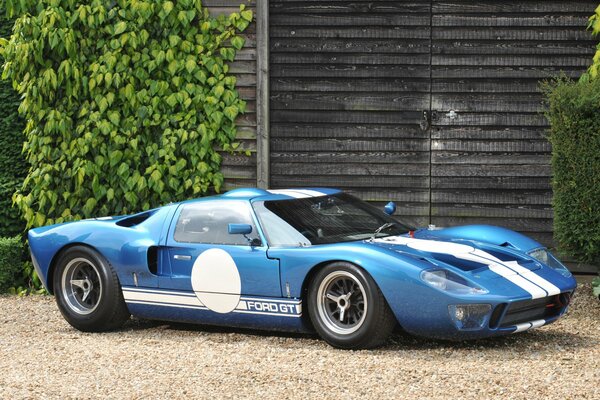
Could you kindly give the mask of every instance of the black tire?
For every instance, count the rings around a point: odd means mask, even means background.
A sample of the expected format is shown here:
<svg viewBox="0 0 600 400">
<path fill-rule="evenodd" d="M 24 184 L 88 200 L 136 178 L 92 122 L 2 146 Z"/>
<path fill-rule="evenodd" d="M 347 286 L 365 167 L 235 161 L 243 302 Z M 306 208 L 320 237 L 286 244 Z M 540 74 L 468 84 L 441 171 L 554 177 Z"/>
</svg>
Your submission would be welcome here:
<svg viewBox="0 0 600 400">
<path fill-rule="evenodd" d="M 130 314 L 124 301 L 121 287 L 114 269 L 102 255 L 93 249 L 83 246 L 76 246 L 68 249 L 61 254 L 58 260 L 53 278 L 55 298 L 60 311 L 69 324 L 79 330 L 87 332 L 98 332 L 116 329 L 122 326 L 125 321 L 129 319 Z"/>
<path fill-rule="evenodd" d="M 392 332 L 397 322 L 378 286 L 370 275 L 360 268 L 352 264 L 344 262 L 334 262 L 324 267 L 316 273 L 308 288 L 308 310 L 310 318 L 317 333 L 332 346 L 345 349 L 368 349 L 383 345 Z"/>
</svg>

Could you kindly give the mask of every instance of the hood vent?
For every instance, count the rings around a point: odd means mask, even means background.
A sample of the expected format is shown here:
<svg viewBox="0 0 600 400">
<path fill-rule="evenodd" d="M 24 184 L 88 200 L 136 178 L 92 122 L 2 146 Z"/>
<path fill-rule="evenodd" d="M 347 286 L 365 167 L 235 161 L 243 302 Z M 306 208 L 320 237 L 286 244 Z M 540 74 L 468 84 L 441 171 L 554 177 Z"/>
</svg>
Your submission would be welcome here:
<svg viewBox="0 0 600 400">
<path fill-rule="evenodd" d="M 472 271 L 477 270 L 482 268 L 486 268 L 489 266 L 486 264 L 478 263 L 473 261 L 461 259 L 449 254 L 441 254 L 433 254 L 433 258 L 444 263 L 451 265 L 460 269 L 464 271 Z"/>
</svg>

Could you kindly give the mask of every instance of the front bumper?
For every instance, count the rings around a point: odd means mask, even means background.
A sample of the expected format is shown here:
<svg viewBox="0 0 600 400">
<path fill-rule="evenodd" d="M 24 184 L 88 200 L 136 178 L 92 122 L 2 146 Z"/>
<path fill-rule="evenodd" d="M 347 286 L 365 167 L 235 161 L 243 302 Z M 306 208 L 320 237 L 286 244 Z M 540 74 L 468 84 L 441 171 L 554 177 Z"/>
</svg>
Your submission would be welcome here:
<svg viewBox="0 0 600 400">
<path fill-rule="evenodd" d="M 448 311 L 444 312 L 440 310 L 436 319 L 432 318 L 428 323 L 423 319 L 417 319 L 413 323 L 401 324 L 406 331 L 414 335 L 447 340 L 467 340 L 498 336 L 521 332 L 553 323 L 566 312 L 574 290 L 568 290 L 557 295 L 536 299 L 506 299 L 502 301 L 481 301 L 480 304 L 490 304 L 491 308 L 484 325 L 479 329 L 461 329 Z M 431 318 L 435 312 L 430 312 L 429 317 Z"/>
</svg>

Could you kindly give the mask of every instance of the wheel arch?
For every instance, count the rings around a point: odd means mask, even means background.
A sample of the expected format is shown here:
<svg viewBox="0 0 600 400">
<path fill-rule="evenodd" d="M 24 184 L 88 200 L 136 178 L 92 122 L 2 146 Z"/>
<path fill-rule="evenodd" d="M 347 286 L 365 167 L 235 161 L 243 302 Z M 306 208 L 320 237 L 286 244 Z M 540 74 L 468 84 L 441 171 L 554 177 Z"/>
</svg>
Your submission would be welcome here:
<svg viewBox="0 0 600 400">
<path fill-rule="evenodd" d="M 50 294 L 54 294 L 54 275 L 57 267 L 57 263 L 60 258 L 65 252 L 71 248 L 76 247 L 86 247 L 101 254 L 96 248 L 88 244 L 81 242 L 76 242 L 74 243 L 70 243 L 65 245 L 58 250 L 52 258 L 48 268 L 48 272 L 46 278 L 46 286 Z"/>
<path fill-rule="evenodd" d="M 424 289 L 419 283 L 419 276 L 421 271 L 431 266 L 424 261 L 412 258 L 400 257 L 391 251 L 387 252 L 378 251 L 376 254 L 352 253 L 353 257 L 334 257 L 327 259 L 321 259 L 308 270 L 303 279 L 300 293 L 303 303 L 308 304 L 307 291 L 316 274 L 325 266 L 335 262 L 343 262 L 351 264 L 359 268 L 371 277 L 381 292 L 387 304 L 394 314 L 399 327 L 404 331 L 406 326 L 410 326 L 412 311 L 405 308 L 406 301 L 411 298 L 414 290 L 420 293 Z"/>
<path fill-rule="evenodd" d="M 308 304 L 308 289 L 314 278 L 320 270 L 329 265 L 337 262 L 341 262 L 353 265 L 362 270 L 371 277 L 383 295 L 385 301 L 390 309 L 392 308 L 387 297 L 376 276 L 370 271 L 368 267 L 359 263 L 345 259 L 340 258 L 338 259 L 333 259 L 322 261 L 314 265 L 306 274 L 301 287 L 301 298 L 306 307 Z M 303 317 L 308 324 L 313 328 L 307 313 L 303 313 Z M 396 315 L 395 319 L 399 326 L 402 326 Z"/>
</svg>

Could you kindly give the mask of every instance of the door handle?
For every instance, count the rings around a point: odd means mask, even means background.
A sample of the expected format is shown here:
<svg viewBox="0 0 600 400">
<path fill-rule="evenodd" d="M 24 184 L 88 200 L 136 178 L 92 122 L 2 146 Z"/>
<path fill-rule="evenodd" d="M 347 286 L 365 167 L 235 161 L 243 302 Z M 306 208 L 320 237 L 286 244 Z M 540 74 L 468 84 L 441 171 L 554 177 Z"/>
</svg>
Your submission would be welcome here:
<svg viewBox="0 0 600 400">
<path fill-rule="evenodd" d="M 179 260 L 191 260 L 192 257 L 188 255 L 174 255 L 174 259 Z"/>
</svg>

